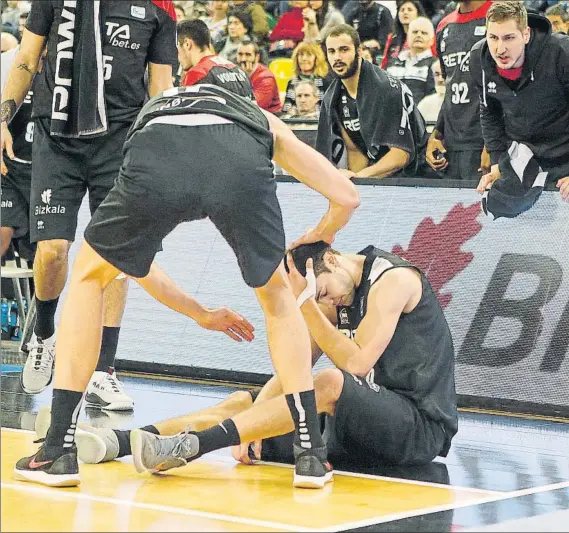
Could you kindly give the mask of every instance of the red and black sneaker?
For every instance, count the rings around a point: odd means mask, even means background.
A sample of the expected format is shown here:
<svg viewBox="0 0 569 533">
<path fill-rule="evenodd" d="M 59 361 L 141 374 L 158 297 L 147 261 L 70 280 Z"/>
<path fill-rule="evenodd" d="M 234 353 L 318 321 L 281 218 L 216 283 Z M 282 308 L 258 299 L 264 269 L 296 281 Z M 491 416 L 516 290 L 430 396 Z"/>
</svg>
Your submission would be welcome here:
<svg viewBox="0 0 569 533">
<path fill-rule="evenodd" d="M 36 454 L 29 457 L 24 457 L 18 461 L 14 470 L 14 477 L 19 480 L 33 482 L 55 487 L 69 487 L 78 485 L 80 481 L 77 457 L 77 449 L 75 445 L 71 448 L 49 447 L 43 445 Z"/>
<path fill-rule="evenodd" d="M 294 444 L 295 468 L 293 486 L 299 488 L 323 488 L 325 484 L 333 480 L 333 468 L 327 459 L 327 447 L 305 449 Z"/>
</svg>

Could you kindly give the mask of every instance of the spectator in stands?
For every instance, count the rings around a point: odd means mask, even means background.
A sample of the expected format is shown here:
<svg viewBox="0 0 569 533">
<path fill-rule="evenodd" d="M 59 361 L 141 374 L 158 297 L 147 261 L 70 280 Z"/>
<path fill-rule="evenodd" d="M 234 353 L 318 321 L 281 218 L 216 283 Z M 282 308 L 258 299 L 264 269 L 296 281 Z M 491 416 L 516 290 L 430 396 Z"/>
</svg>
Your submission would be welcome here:
<svg viewBox="0 0 569 533">
<path fill-rule="evenodd" d="M 259 2 L 251 0 L 232 0 L 231 4 L 233 12 L 242 11 L 247 12 L 251 17 L 253 23 L 251 34 L 259 44 L 261 44 L 267 41 L 269 33 L 269 27 L 267 13 L 264 8 Z"/>
<path fill-rule="evenodd" d="M 340 24 L 344 23 L 344 17 L 341 12 L 331 5 L 329 0 L 310 0 L 308 6 L 303 11 L 304 27 L 303 25 L 304 37 L 304 41 L 310 43 L 315 42 L 322 43 L 329 32 L 332 28 Z"/>
<path fill-rule="evenodd" d="M 427 131 L 432 132 L 440 112 L 444 99 L 446 91 L 446 85 L 442 73 L 441 65 L 439 60 L 434 60 L 431 68 L 435 82 L 435 93 L 427 96 L 418 102 L 418 109 L 427 123 Z"/>
<path fill-rule="evenodd" d="M 419 17 L 409 24 L 407 43 L 407 49 L 401 51 L 398 56 L 386 69 L 388 73 L 406 83 L 412 93 L 416 103 L 420 102 L 424 97 L 435 92 L 435 81 L 431 67 L 433 63 L 433 56 L 431 48 L 434 40 L 434 29 L 430 20 L 425 17 Z"/>
<path fill-rule="evenodd" d="M 293 9 L 283 14 L 278 20 L 269 37 L 271 44 L 269 48 L 269 58 L 284 57 L 291 57 L 294 49 L 298 43 L 304 39 L 304 24 L 303 11 L 309 4 L 308 0 L 290 0 L 289 4 Z"/>
<path fill-rule="evenodd" d="M 328 75 L 328 65 L 321 47 L 317 44 L 302 42 L 295 49 L 292 56 L 293 66 L 295 76 L 288 81 L 283 108 L 283 112 L 287 113 L 290 108 L 294 106 L 295 94 L 295 90 L 298 83 L 302 81 L 312 81 L 318 89 L 318 105 L 321 102 L 323 95 L 331 81 Z"/>
<path fill-rule="evenodd" d="M 238 47 L 237 56 L 237 60 L 239 65 L 248 75 L 250 79 L 257 104 L 263 109 L 272 113 L 277 113 L 281 111 L 282 106 L 276 78 L 269 68 L 260 62 L 260 50 L 258 44 L 251 40 L 241 41 Z"/>
<path fill-rule="evenodd" d="M 21 40 L 25 26 L 26 25 L 29 14 L 28 10 L 20 13 L 19 22 L 19 26 L 18 30 L 19 34 Z"/>
<path fill-rule="evenodd" d="M 202 19 L 206 24 L 210 32 L 212 42 L 214 47 L 227 36 L 227 28 L 229 5 L 229 0 L 211 0 L 208 4 L 208 10 L 209 16 Z"/>
<path fill-rule="evenodd" d="M 311 119 L 318 119 L 319 113 L 319 109 L 318 107 L 320 91 L 313 82 L 309 80 L 305 81 L 301 81 L 296 85 L 295 92 L 295 105 L 289 108 L 288 113 L 280 118 Z"/>
<path fill-rule="evenodd" d="M 178 24 L 177 29 L 179 62 L 187 72 L 181 85 L 187 86 L 202 83 L 213 84 L 246 98 L 253 99 L 253 89 L 248 75 L 235 64 L 219 56 L 215 56 L 211 50 L 211 39 L 209 31 L 204 21 L 200 20 L 188 20 Z"/>
<path fill-rule="evenodd" d="M 373 49 L 368 46 L 362 46 L 362 58 L 367 61 L 368 61 L 373 64 L 375 64 L 374 49 Z"/>
<path fill-rule="evenodd" d="M 8 0 L 6 8 L 2 10 L 1 19 L 3 24 L 9 25 L 13 30 L 17 30 L 19 26 L 19 18 L 21 11 L 18 0 Z"/>
<path fill-rule="evenodd" d="M 227 20 L 227 37 L 221 41 L 214 45 L 215 52 L 220 56 L 234 63 L 237 63 L 237 49 L 240 43 L 244 40 L 251 39 L 252 23 L 251 17 L 247 12 L 241 11 L 230 11 Z"/>
<path fill-rule="evenodd" d="M 345 175 L 351 178 L 382 178 L 403 171 L 405 175 L 414 175 L 423 161 L 427 135 L 423 118 L 417 110 L 409 89 L 382 69 L 361 59 L 361 47 L 358 33 L 351 25 L 340 25 L 332 30 L 326 40 L 328 60 L 336 77 L 327 91 L 322 102 L 317 135 L 316 148 L 335 165 L 346 165 Z M 346 151 L 347 161 L 342 158 Z"/>
<path fill-rule="evenodd" d="M 456 180 L 479 180 L 482 174 L 489 171 L 490 163 L 484 144 L 480 122 L 480 114 L 475 85 L 470 73 L 470 49 L 486 34 L 486 13 L 493 2 L 483 1 L 462 1 L 455 11 L 444 18 L 438 26 L 436 38 L 438 54 L 441 62 L 441 69 L 447 88 L 437 123 L 430 137 L 426 152 L 427 163 L 437 172 L 445 171 L 445 178 Z"/>
<path fill-rule="evenodd" d="M 390 12 L 386 7 L 371 0 L 348 1 L 343 10 L 346 21 L 346 23 L 351 25 L 357 30 L 363 45 L 371 49 L 375 49 L 374 54 L 377 55 L 384 52 L 387 40 L 393 24 L 393 19 Z"/>
<path fill-rule="evenodd" d="M 427 16 L 420 1 L 416 0 L 397 0 L 397 13 L 393 25 L 393 29 L 387 40 L 381 65 L 381 68 L 385 69 L 390 65 L 392 61 L 396 60 L 401 50 L 406 48 L 408 26 L 411 22 L 420 16 Z"/>
<path fill-rule="evenodd" d="M 569 1 L 564 1 L 550 7 L 546 10 L 545 14 L 552 26 L 553 32 L 569 34 Z"/>
<path fill-rule="evenodd" d="M 500 181 L 503 171 L 508 168 L 510 152 L 513 142 L 523 143 L 530 150 L 540 167 L 548 173 L 547 181 L 556 182 L 564 199 L 569 201 L 569 88 L 569 36 L 558 33 L 552 34 L 550 24 L 541 16 L 528 13 L 521 2 L 505 1 L 493 3 L 487 13 L 487 37 L 472 47 L 471 58 L 471 72 L 480 97 L 480 114 L 485 145 L 490 155 L 492 167 L 490 172 L 482 177 L 477 191 L 483 194 L 489 187 L 501 189 L 508 183 L 509 176 Z"/>
<path fill-rule="evenodd" d="M 181 22 L 185 20 L 186 18 L 186 14 L 184 9 L 182 5 L 177 4 L 174 6 L 176 14 L 177 22 Z"/>
</svg>

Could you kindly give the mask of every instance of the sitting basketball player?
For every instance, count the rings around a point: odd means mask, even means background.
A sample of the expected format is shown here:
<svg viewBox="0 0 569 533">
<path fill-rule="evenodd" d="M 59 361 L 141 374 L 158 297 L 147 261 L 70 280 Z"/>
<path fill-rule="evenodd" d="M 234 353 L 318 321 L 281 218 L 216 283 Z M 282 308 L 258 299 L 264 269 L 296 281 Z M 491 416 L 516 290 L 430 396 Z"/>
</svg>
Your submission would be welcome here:
<svg viewBox="0 0 569 533">
<path fill-rule="evenodd" d="M 340 253 L 321 242 L 297 247 L 287 258 L 290 282 L 311 334 L 314 361 L 324 352 L 336 366 L 319 372 L 314 379 L 318 412 L 330 415 L 329 453 L 332 460 L 383 461 L 398 464 L 428 463 L 438 456 L 446 456 L 457 427 L 456 395 L 454 377 L 454 349 L 450 331 L 441 307 L 426 276 L 416 267 L 397 256 L 369 246 L 357 254 Z M 263 438 L 263 460 L 292 461 L 291 448 L 292 434 L 280 439 L 270 438 L 291 432 L 295 427 L 277 378 L 273 377 L 257 395 L 256 391 L 235 392 L 219 404 L 199 412 L 131 431 L 122 431 L 85 426 L 76 434 L 79 458 L 88 463 L 106 462 L 132 453 L 138 471 L 162 471 L 181 466 L 219 447 L 212 429 L 231 417 L 239 428 L 246 428 L 241 440 L 242 446 L 234 448 L 234 458 L 250 464 L 249 443 Z M 38 417 L 37 430 L 39 438 L 43 437 L 49 425 L 49 409 L 42 409 Z M 256 442 L 255 455 L 260 459 L 260 443 Z"/>
</svg>

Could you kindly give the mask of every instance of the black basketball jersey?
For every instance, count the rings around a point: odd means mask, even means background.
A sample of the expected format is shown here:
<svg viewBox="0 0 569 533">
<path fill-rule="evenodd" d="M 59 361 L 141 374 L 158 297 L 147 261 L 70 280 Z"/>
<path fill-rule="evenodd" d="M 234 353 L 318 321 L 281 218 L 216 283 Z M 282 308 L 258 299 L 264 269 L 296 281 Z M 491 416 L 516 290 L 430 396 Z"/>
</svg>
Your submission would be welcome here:
<svg viewBox="0 0 569 533">
<path fill-rule="evenodd" d="M 374 283 L 386 272 L 395 268 L 408 267 L 420 272 L 423 289 L 421 299 L 416 307 L 410 313 L 402 314 L 389 344 L 367 377 L 368 383 L 383 386 L 412 400 L 419 409 L 427 414 L 430 418 L 443 424 L 447 438 L 444 454 L 448 451 L 450 440 L 458 429 L 456 396 L 454 374 L 454 348 L 451 333 L 438 300 L 428 280 L 419 268 L 393 254 L 368 246 L 358 254 L 366 256 L 364 264 L 361 283 L 357 289 L 351 306 L 338 306 L 337 311 L 337 328 L 350 338 L 354 338 L 357 328 L 367 312 L 367 301 L 369 292 Z"/>
<path fill-rule="evenodd" d="M 166 2 L 156 2 L 149 0 L 134 0 L 128 1 L 108 0 L 101 3 L 101 29 L 106 108 L 109 121 L 128 122 L 134 119 L 144 103 L 146 95 L 144 78 L 148 62 L 159 64 L 176 64 L 177 56 L 175 15 L 164 10 L 170 5 Z M 58 43 L 70 42 L 71 48 L 76 37 L 69 27 L 69 22 L 74 20 L 76 10 L 80 7 L 80 3 L 58 0 L 41 0 L 33 2 L 26 26 L 28 30 L 35 34 L 48 37 L 47 44 L 48 49 L 43 72 L 39 77 L 35 92 L 33 117 L 51 117 L 53 93 L 60 54 L 67 49 L 58 50 Z"/>
<path fill-rule="evenodd" d="M 470 52 L 473 45 L 484 37 L 486 33 L 486 14 L 492 2 L 488 2 L 473 12 L 462 14 L 456 10 L 443 19 L 438 26 L 436 39 L 438 56 L 441 62 L 441 68 L 446 85 L 446 92 L 441 111 L 444 122 L 444 136 L 446 148 L 453 151 L 474 150 L 482 150 L 484 144 L 480 122 L 479 111 L 479 101 L 476 89 L 471 79 L 470 68 Z"/>
<path fill-rule="evenodd" d="M 356 99 L 351 97 L 343 84 L 341 84 L 340 91 L 340 96 L 337 103 L 338 107 L 337 112 L 343 128 L 356 147 L 373 162 L 377 161 L 381 157 L 374 158 L 368 149 L 362 135 L 359 114 Z"/>
<path fill-rule="evenodd" d="M 34 123 L 32 120 L 32 110 L 34 90 L 32 85 L 32 89 L 26 95 L 22 104 L 10 123 L 9 129 L 13 139 L 13 148 L 16 158 L 24 162 L 31 162 L 32 158 L 32 148 L 34 129 Z M 18 51 L 18 48 L 2 53 L 2 59 L 1 63 L 2 71 L 2 92 L 3 90 L 5 81 Z"/>
<path fill-rule="evenodd" d="M 225 118 L 244 128 L 268 148 L 271 159 L 273 151 L 273 138 L 267 118 L 255 103 L 218 86 L 206 84 L 199 84 L 195 85 L 179 87 L 167 90 L 153 98 L 144 106 L 128 134 L 128 139 L 137 131 L 143 128 L 147 122 L 157 117 L 167 115 L 200 114 L 211 114 Z"/>
</svg>

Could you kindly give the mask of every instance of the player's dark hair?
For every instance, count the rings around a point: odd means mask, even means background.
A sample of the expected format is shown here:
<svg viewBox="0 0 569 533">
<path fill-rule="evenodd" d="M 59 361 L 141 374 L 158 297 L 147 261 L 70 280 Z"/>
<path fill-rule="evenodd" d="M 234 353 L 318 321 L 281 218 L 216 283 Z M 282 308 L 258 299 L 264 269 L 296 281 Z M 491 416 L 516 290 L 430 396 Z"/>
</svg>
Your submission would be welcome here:
<svg viewBox="0 0 569 533">
<path fill-rule="evenodd" d="M 324 42 L 330 37 L 337 37 L 342 35 L 346 35 L 350 37 L 353 43 L 356 50 L 360 47 L 361 43 L 360 37 L 357 31 L 353 26 L 346 24 L 339 24 L 331 29 L 326 36 Z"/>
<path fill-rule="evenodd" d="M 298 271 L 304 276 L 306 275 L 306 263 L 308 259 L 312 259 L 315 277 L 324 272 L 330 272 L 324 261 L 324 257 L 327 252 L 334 254 L 339 255 L 339 252 L 335 250 L 327 243 L 323 241 L 318 241 L 318 242 L 299 246 L 290 251 L 295 265 Z M 285 267 L 288 273 L 288 267 L 285 260 Z"/>
<path fill-rule="evenodd" d="M 177 24 L 177 34 L 179 43 L 183 43 L 184 39 L 189 38 L 202 50 L 211 47 L 211 37 L 210 32 L 206 24 L 201 20 L 196 19 L 194 20 L 185 20 Z"/>
</svg>

